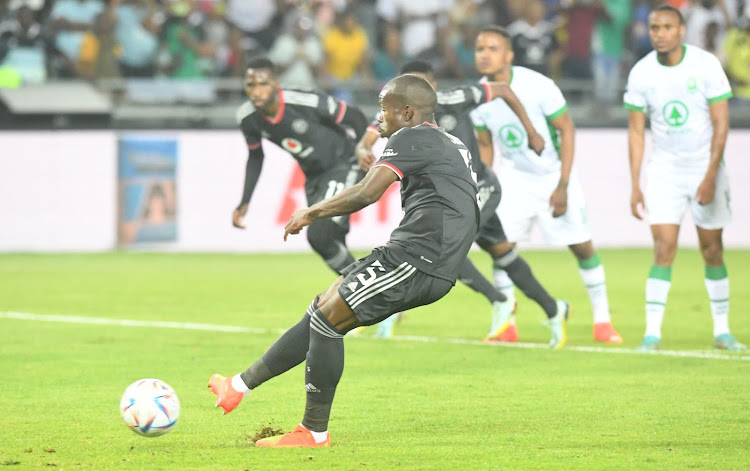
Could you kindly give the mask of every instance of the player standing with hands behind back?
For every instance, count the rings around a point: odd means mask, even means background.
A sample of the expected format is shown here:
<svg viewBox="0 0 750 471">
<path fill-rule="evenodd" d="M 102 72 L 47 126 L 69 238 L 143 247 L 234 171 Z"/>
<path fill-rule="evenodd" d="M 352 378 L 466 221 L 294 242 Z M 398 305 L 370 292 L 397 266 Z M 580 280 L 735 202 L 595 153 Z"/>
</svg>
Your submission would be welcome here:
<svg viewBox="0 0 750 471">
<path fill-rule="evenodd" d="M 729 281 L 723 258 L 722 230 L 731 220 L 729 185 L 723 154 L 729 128 L 728 100 L 732 95 L 730 85 L 719 61 L 711 54 L 697 47 L 683 44 L 685 25 L 681 13 L 674 7 L 665 5 L 656 8 L 649 14 L 649 32 L 654 51 L 639 61 L 630 72 L 623 105 L 629 110 L 629 150 L 632 181 L 631 211 L 636 218 L 642 219 L 644 212 L 650 225 L 654 243 L 654 261 L 646 283 L 646 333 L 638 350 L 650 352 L 659 348 L 663 315 L 671 282 L 671 267 L 676 253 L 680 222 L 689 205 L 697 230 L 701 252 L 705 262 L 705 283 L 708 292 L 714 324 L 715 347 L 738 351 L 746 348 L 730 334 L 728 323 L 729 301 Z M 644 130 L 647 113 L 650 118 L 654 149 L 646 165 L 645 199 L 640 186 L 641 170 L 644 152 Z"/>
</svg>

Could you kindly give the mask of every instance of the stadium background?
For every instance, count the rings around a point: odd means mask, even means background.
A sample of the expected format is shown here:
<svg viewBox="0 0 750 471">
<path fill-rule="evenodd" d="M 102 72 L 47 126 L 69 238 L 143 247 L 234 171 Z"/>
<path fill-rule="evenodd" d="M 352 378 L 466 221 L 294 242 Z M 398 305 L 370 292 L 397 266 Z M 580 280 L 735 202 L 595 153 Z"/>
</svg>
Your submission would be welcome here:
<svg viewBox="0 0 750 471">
<path fill-rule="evenodd" d="M 0 198 L 13 204 L 0 204 L 0 251 L 97 251 L 129 246 L 185 251 L 307 251 L 302 237 L 283 245 L 279 232 L 293 208 L 304 203 L 301 175 L 291 159 L 271 143 L 263 144 L 269 156 L 249 216 L 252 230 L 240 232 L 230 227 L 230 214 L 240 197 L 246 153 L 233 114 L 244 99 L 241 80 L 247 58 L 266 53 L 281 66 L 283 86 L 321 88 L 361 107 L 369 117 L 377 111 L 377 92 L 405 60 L 421 58 L 434 64 L 441 88 L 477 79 L 473 66 L 472 42 L 478 28 L 491 22 L 506 25 L 515 34 L 516 64 L 529 66 L 554 77 L 564 92 L 578 129 L 576 164 L 586 192 L 594 240 L 604 247 L 650 246 L 648 229 L 628 215 L 629 179 L 626 138 L 627 113 L 619 105 L 628 68 L 649 50 L 645 18 L 654 1 L 549 1 L 431 0 L 417 3 L 400 0 L 318 1 L 260 0 L 153 1 L 149 0 L 3 0 L 0 4 L 0 134 Z M 722 60 L 734 84 L 735 97 L 731 102 L 732 127 L 726 154 L 733 179 L 749 174 L 750 163 L 742 156 L 750 143 L 750 92 L 750 46 L 745 1 L 727 0 L 719 2 L 670 2 L 685 10 L 688 40 L 712 51 Z M 383 242 L 400 217 L 397 193 L 391 192 L 380 204 L 359 214 L 349 238 L 352 246 L 363 250 Z M 750 247 L 750 223 L 738 217 L 725 233 L 728 247 Z M 750 208 L 750 188 L 733 185 L 734 213 L 745 215 Z M 696 245 L 693 231 L 683 231 L 682 244 Z M 529 247 L 539 246 L 537 234 Z"/>
</svg>

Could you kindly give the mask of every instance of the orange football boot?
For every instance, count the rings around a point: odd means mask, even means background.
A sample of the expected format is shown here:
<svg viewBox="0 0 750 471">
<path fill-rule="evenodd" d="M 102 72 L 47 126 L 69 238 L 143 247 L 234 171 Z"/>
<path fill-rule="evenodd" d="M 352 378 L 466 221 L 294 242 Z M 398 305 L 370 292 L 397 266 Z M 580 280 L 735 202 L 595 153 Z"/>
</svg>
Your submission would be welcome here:
<svg viewBox="0 0 750 471">
<path fill-rule="evenodd" d="M 235 390 L 231 385 L 232 377 L 225 377 L 218 374 L 213 374 L 209 380 L 208 386 L 211 390 L 211 392 L 217 395 L 215 406 L 223 408 L 224 414 L 229 413 L 237 407 L 244 397 L 243 393 Z"/>
<path fill-rule="evenodd" d="M 327 433 L 326 440 L 320 443 L 316 443 L 312 433 L 301 425 L 298 425 L 292 432 L 282 435 L 262 439 L 255 442 L 256 447 L 294 448 L 300 447 L 304 448 L 323 447 L 331 447 L 330 437 L 330 433 Z"/>
<path fill-rule="evenodd" d="M 607 343 L 616 344 L 621 344 L 623 340 L 619 333 L 616 331 L 610 322 L 602 323 L 595 323 L 593 326 L 593 334 L 596 341 Z"/>
</svg>

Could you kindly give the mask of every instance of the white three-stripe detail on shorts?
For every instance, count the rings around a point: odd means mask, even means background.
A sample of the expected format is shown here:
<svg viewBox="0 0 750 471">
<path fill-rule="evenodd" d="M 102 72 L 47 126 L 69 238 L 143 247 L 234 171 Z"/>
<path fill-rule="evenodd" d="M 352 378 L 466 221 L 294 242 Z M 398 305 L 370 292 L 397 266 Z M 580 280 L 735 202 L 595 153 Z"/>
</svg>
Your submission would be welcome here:
<svg viewBox="0 0 750 471">
<path fill-rule="evenodd" d="M 345 301 L 349 304 L 356 302 L 357 298 L 366 294 L 381 285 L 388 282 L 389 279 L 392 279 L 409 268 L 411 266 L 406 262 L 404 262 L 391 272 L 376 280 L 371 284 L 362 286 L 358 291 L 355 291 L 347 297 Z"/>
<path fill-rule="evenodd" d="M 415 267 L 410 266 L 399 278 L 389 280 L 388 279 L 389 283 L 362 297 L 353 303 L 350 307 L 353 309 L 363 302 L 383 292 L 413 275 L 416 270 Z"/>
</svg>

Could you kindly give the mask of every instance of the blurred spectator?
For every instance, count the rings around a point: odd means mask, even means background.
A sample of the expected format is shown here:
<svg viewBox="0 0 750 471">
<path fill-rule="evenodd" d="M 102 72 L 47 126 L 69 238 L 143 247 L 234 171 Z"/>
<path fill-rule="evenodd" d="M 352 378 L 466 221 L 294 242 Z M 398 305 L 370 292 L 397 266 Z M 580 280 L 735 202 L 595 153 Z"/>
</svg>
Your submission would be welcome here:
<svg viewBox="0 0 750 471">
<path fill-rule="evenodd" d="M 453 55 L 454 59 L 453 68 L 453 76 L 461 79 L 472 78 L 479 78 L 476 70 L 474 48 L 475 50 L 475 42 L 479 29 L 475 22 L 467 21 L 459 25 L 457 33 L 453 42 Z"/>
<path fill-rule="evenodd" d="M 386 28 L 384 32 L 383 47 L 378 49 L 375 54 L 371 64 L 372 72 L 375 80 L 381 83 L 386 82 L 397 76 L 400 66 L 405 60 L 401 52 L 401 45 L 400 34 L 396 28 Z"/>
<path fill-rule="evenodd" d="M 97 16 L 91 29 L 84 34 L 77 70 L 80 77 L 88 79 L 110 78 L 119 77 L 119 58 L 123 54 L 115 35 L 116 25 L 116 11 L 122 0 L 110 0 L 105 12 Z"/>
<path fill-rule="evenodd" d="M 632 18 L 631 0 L 604 0 L 603 4 L 606 11 L 606 16 L 602 17 L 597 21 L 594 33 L 592 48 L 594 54 L 593 61 L 594 93 L 598 103 L 602 104 L 611 105 L 619 101 L 621 69 L 625 51 L 625 31 Z"/>
<path fill-rule="evenodd" d="M 553 25 L 545 20 L 545 4 L 540 0 L 530 0 L 526 5 L 521 18 L 510 25 L 508 29 L 512 37 L 512 43 L 514 54 L 514 64 L 534 70 L 546 75 L 551 75 L 551 69 L 555 69 L 561 60 L 559 44 L 556 38 Z"/>
<path fill-rule="evenodd" d="M 227 7 L 227 17 L 235 27 L 241 31 L 244 37 L 243 49 L 247 51 L 268 51 L 272 45 L 280 25 L 280 18 L 288 6 L 287 2 L 283 0 L 228 0 Z"/>
<path fill-rule="evenodd" d="M 565 46 L 566 56 L 563 65 L 563 72 L 567 77 L 579 79 L 588 79 L 592 78 L 591 67 L 591 43 L 593 30 L 596 20 L 606 14 L 602 0 L 568 0 L 560 4 L 566 16 L 566 24 L 567 42 Z"/>
<path fill-rule="evenodd" d="M 274 43 L 268 56 L 279 68 L 281 85 L 285 88 L 300 88 L 311 89 L 316 88 L 319 74 L 319 70 L 323 63 L 324 55 L 320 40 L 316 35 L 312 18 L 302 14 L 298 14 L 293 19 L 291 30 L 279 36 Z"/>
<path fill-rule="evenodd" d="M 30 6 L 22 5 L 0 22 L 0 68 L 7 69 L 6 72 L 13 72 L 18 76 L 23 84 L 43 83 L 47 77 L 47 62 L 45 44 L 41 26 L 36 20 Z"/>
<path fill-rule="evenodd" d="M 704 49 L 708 49 L 707 39 L 722 44 L 728 27 L 732 24 L 724 0 L 694 0 L 684 11 L 686 30 L 684 39 L 686 43 L 698 46 Z M 717 28 L 716 33 L 707 35 L 707 30 L 712 22 L 716 24 L 711 28 Z"/>
<path fill-rule="evenodd" d="M 206 41 L 214 47 L 214 69 L 215 75 L 222 76 L 231 74 L 237 66 L 239 52 L 232 40 L 231 30 L 230 26 L 225 17 L 226 11 L 226 3 L 220 0 L 202 0 L 199 5 L 204 17 L 201 25 Z"/>
<path fill-rule="evenodd" d="M 351 10 L 345 10 L 337 15 L 335 23 L 323 36 L 323 47 L 325 54 L 325 70 L 327 75 L 328 85 L 334 95 L 345 101 L 352 101 L 352 92 L 354 88 L 354 80 L 358 72 L 365 81 L 371 78 L 369 71 L 369 63 L 367 55 L 369 43 L 365 33 Z"/>
<path fill-rule="evenodd" d="M 190 1 L 175 1 L 170 6 L 170 16 L 165 25 L 165 47 L 162 67 L 166 70 L 167 74 L 174 78 L 200 78 L 210 74 L 213 70 L 213 61 L 214 49 L 212 45 L 202 40 L 199 27 L 190 21 L 191 15 L 194 11 L 194 4 Z"/>
<path fill-rule="evenodd" d="M 104 10 L 104 3 L 100 0 L 57 0 L 51 12 L 49 25 L 50 33 L 55 39 L 55 47 L 62 55 L 58 70 L 62 75 L 80 75 L 89 65 L 81 61 L 82 58 L 86 61 L 90 60 L 91 44 L 91 33 L 95 20 Z M 81 56 L 81 52 L 85 53 L 86 57 Z"/>
<path fill-rule="evenodd" d="M 734 102 L 740 103 L 746 105 L 750 105 L 750 16 L 750 12 L 746 11 L 744 16 L 738 21 L 737 27 L 733 28 L 728 32 L 725 44 L 726 62 L 726 67 L 727 73 L 733 85 L 733 90 L 735 97 Z"/>
<path fill-rule="evenodd" d="M 155 64 L 159 46 L 159 40 L 158 36 L 160 32 L 162 19 L 154 0 L 123 0 L 121 4 L 118 0 L 109 0 L 113 3 L 118 1 L 119 5 L 115 11 L 116 19 L 115 36 L 122 49 L 120 60 L 120 69 L 123 77 L 152 77 L 155 73 Z"/>
<path fill-rule="evenodd" d="M 400 33 L 402 41 L 402 53 L 408 59 L 413 59 L 422 54 L 446 46 L 439 40 L 448 38 L 444 31 L 448 25 L 448 13 L 453 2 L 452 0 L 378 0 L 376 6 L 378 14 L 392 27 L 400 27 Z"/>
</svg>

